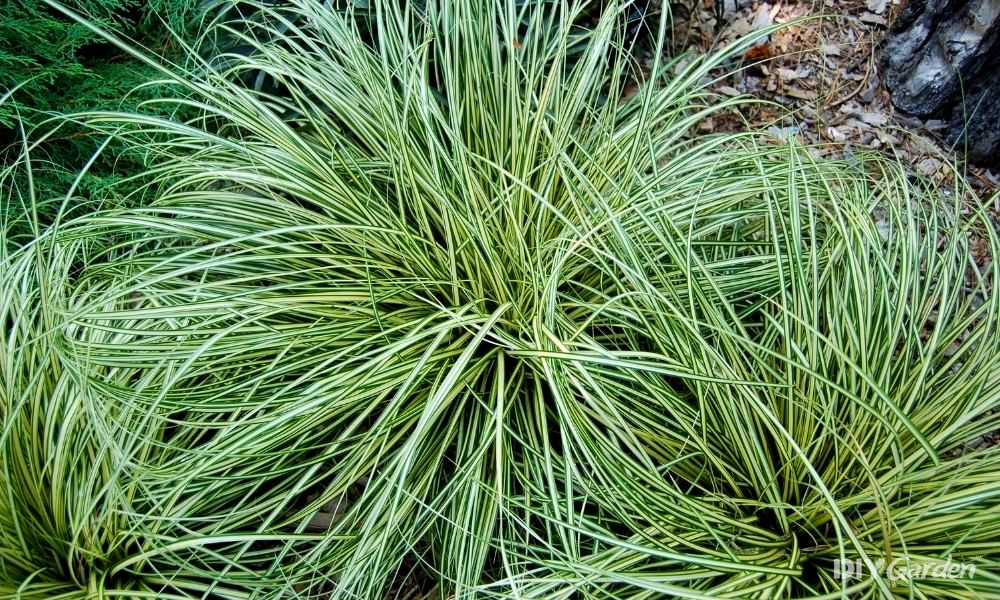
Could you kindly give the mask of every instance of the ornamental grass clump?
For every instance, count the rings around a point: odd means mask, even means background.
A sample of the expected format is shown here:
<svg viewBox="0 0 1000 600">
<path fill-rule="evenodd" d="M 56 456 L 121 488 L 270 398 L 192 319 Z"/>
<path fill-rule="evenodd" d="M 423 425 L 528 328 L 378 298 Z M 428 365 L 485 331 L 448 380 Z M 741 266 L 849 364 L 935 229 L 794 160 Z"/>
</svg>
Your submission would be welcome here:
<svg viewBox="0 0 1000 600">
<path fill-rule="evenodd" d="M 638 72 L 614 2 L 591 31 L 571 26 L 584 3 L 433 1 L 419 12 L 407 4 L 372 2 L 376 35 L 318 2 L 295 0 L 249 29 L 227 29 L 255 48 L 173 80 L 187 91 L 165 100 L 200 111 L 187 123 L 139 113 L 91 113 L 73 118 L 147 153 L 149 172 L 119 184 L 134 206 L 60 219 L 0 264 L 0 595 L 28 598 L 384 598 L 406 577 L 425 582 L 432 597 L 591 598 L 982 598 L 1000 593 L 1000 491 L 996 484 L 1000 450 L 978 442 L 999 427 L 1000 305 L 995 258 L 998 234 L 961 182 L 946 191 L 912 177 L 896 161 L 856 154 L 850 162 L 818 158 L 793 140 L 769 140 L 756 133 L 697 134 L 699 121 L 744 100 L 715 101 L 702 87 L 713 69 L 754 45 L 749 39 L 717 54 Z M 20 162 L 4 167 L 4 201 L 33 209 L 30 142 Z M 946 564 L 974 564 L 974 576 L 902 578 L 882 564 Z M 276 84 L 269 93 L 244 86 L 247 73 L 266 73 Z M 859 576 L 840 577 L 849 562 Z"/>
</svg>

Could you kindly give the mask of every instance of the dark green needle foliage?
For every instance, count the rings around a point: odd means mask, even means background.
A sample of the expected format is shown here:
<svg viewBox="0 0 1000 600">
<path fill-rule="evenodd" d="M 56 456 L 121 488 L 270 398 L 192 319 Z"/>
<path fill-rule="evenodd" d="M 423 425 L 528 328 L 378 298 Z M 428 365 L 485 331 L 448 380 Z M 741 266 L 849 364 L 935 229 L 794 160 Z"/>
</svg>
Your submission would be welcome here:
<svg viewBox="0 0 1000 600">
<path fill-rule="evenodd" d="M 23 132 L 47 121 L 54 111 L 68 114 L 82 110 L 132 108 L 158 93 L 152 90 L 133 91 L 157 73 L 118 46 L 107 42 L 88 27 L 69 18 L 38 0 L 3 0 L 0 5 L 0 95 L 11 93 L 11 97 L 0 105 L 0 156 L 15 157 L 23 150 Z M 177 57 L 179 39 L 192 40 L 198 28 L 200 0 L 76 0 L 67 4 L 103 28 L 121 33 L 155 54 Z M 104 140 L 93 132 L 63 121 L 61 128 L 36 150 L 35 186 L 49 196 L 70 185 Z M 84 211 L 111 191 L 114 181 L 141 170 L 141 158 L 115 143 L 105 157 L 99 158 L 77 184 L 79 210 Z M 4 205 L 0 209 L 12 227 L 10 243 L 22 243 L 31 236 L 30 226 L 25 220 L 25 206 Z M 46 223 L 53 216 L 54 206 L 41 206 L 41 216 Z"/>
</svg>

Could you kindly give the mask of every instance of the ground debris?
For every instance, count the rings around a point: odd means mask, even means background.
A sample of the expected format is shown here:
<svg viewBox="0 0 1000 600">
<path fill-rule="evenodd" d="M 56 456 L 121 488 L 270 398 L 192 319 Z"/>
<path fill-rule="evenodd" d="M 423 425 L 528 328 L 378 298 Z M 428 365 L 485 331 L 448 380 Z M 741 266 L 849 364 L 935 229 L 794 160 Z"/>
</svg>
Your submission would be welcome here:
<svg viewBox="0 0 1000 600">
<path fill-rule="evenodd" d="M 757 104 L 735 108 L 733 118 L 714 116 L 709 126 L 701 125 L 698 132 L 735 131 L 750 125 L 772 133 L 771 143 L 780 143 L 792 133 L 799 141 L 812 146 L 812 155 L 844 158 L 846 144 L 854 151 L 866 148 L 893 156 L 936 183 L 947 183 L 958 166 L 983 200 L 995 199 L 1000 177 L 987 169 L 968 167 L 958 163 L 952 148 L 943 143 L 933 121 L 921 124 L 896 113 L 884 88 L 876 55 L 881 38 L 902 8 L 902 0 L 871 0 L 764 2 L 757 0 L 724 0 L 721 19 L 713 0 L 685 0 L 688 25 L 675 29 L 675 45 L 670 51 L 675 55 L 684 51 L 702 55 L 777 22 L 791 25 L 762 40 L 739 60 L 719 67 L 712 90 L 724 97 L 746 95 L 773 102 L 777 105 Z M 821 14 L 826 18 L 801 20 Z"/>
</svg>

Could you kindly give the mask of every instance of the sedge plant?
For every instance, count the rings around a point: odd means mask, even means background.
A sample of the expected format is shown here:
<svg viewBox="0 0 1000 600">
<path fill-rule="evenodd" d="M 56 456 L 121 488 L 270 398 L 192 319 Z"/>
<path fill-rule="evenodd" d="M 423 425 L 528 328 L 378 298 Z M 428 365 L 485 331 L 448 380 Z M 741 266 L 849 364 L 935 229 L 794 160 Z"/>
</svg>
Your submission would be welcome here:
<svg viewBox="0 0 1000 600">
<path fill-rule="evenodd" d="M 913 177 L 894 159 L 856 154 L 850 161 L 821 158 L 794 140 L 767 139 L 757 132 L 706 134 L 696 124 L 747 100 L 713 98 L 704 86 L 715 68 L 754 45 L 754 38 L 685 63 L 658 60 L 640 73 L 620 26 L 624 7 L 610 2 L 593 30 L 572 25 L 587 3 L 430 1 L 422 8 L 372 0 L 365 22 L 308 0 L 294 0 L 242 28 L 219 23 L 253 49 L 167 77 L 185 92 L 160 100 L 198 111 L 189 121 L 162 118 L 163 111 L 93 112 L 73 118 L 145 154 L 149 171 L 119 183 L 131 204 L 60 219 L 0 262 L 0 596 L 24 598 L 384 598 L 414 574 L 441 598 L 982 598 L 1000 594 L 1000 489 L 996 484 L 1000 450 L 980 440 L 1000 426 L 1000 301 L 995 258 L 998 232 L 959 179 L 947 190 Z M 31 142 L 19 160 L 3 167 L 4 200 L 29 212 L 40 202 L 31 188 Z M 974 566 L 961 577 L 900 577 L 903 565 Z M 245 86 L 246 73 L 265 74 L 276 83 L 267 91 Z M 655 35 L 658 57 L 668 33 L 664 24 Z"/>
</svg>

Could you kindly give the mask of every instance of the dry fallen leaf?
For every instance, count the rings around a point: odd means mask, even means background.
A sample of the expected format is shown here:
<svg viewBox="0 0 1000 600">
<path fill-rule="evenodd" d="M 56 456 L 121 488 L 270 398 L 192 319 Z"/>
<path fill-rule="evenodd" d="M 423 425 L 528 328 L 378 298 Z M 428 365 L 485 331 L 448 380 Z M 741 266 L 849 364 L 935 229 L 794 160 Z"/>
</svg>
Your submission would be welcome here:
<svg viewBox="0 0 1000 600">
<path fill-rule="evenodd" d="M 750 48 L 744 55 L 744 60 L 750 62 L 765 60 L 769 60 L 774 56 L 768 45 L 762 44 Z"/>
<path fill-rule="evenodd" d="M 751 29 L 755 31 L 761 29 L 769 27 L 774 24 L 774 18 L 781 7 L 780 4 L 772 7 L 772 4 L 763 3 L 758 8 L 751 24 Z"/>
<path fill-rule="evenodd" d="M 790 97 L 802 100 L 806 100 L 810 101 L 815 100 L 818 96 L 816 92 L 793 87 L 783 91 L 783 94 Z"/>
<path fill-rule="evenodd" d="M 884 13 L 889 4 L 889 0 L 867 0 L 866 5 L 869 10 L 873 13 L 880 15 Z"/>
<path fill-rule="evenodd" d="M 888 118 L 884 113 L 870 112 L 863 112 L 858 115 L 861 121 L 874 126 L 880 126 L 885 124 L 888 122 Z"/>
<path fill-rule="evenodd" d="M 777 68 L 775 71 L 778 77 L 783 81 L 792 81 L 800 78 L 803 76 L 796 70 L 784 68 Z"/>
<path fill-rule="evenodd" d="M 841 56 L 841 49 L 839 45 L 833 44 L 823 44 L 819 47 L 822 53 L 827 56 Z"/>
<path fill-rule="evenodd" d="M 942 164 L 939 160 L 932 158 L 926 158 L 918 163 L 917 168 L 919 172 L 926 176 L 931 176 L 939 170 Z"/>
<path fill-rule="evenodd" d="M 886 26 L 888 22 L 885 18 L 878 15 L 872 12 L 864 12 L 858 19 L 863 23 L 875 25 Z"/>
</svg>

